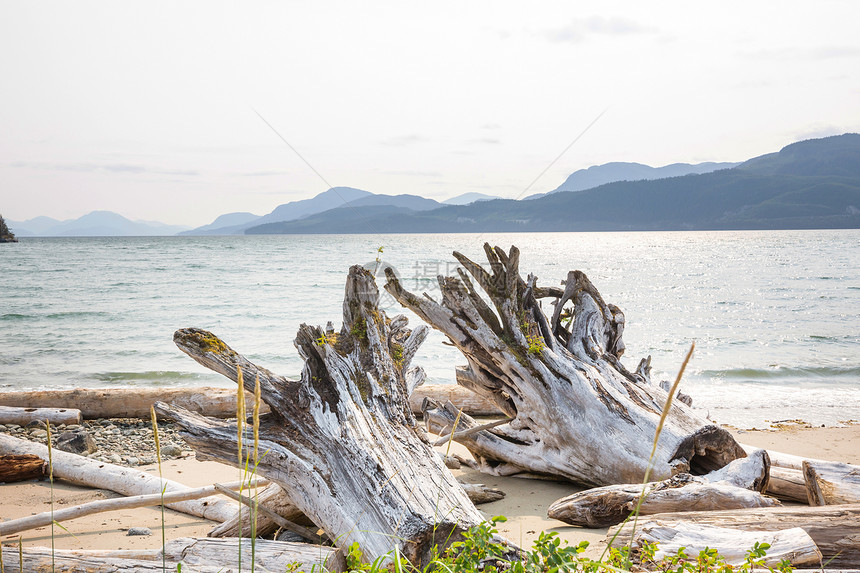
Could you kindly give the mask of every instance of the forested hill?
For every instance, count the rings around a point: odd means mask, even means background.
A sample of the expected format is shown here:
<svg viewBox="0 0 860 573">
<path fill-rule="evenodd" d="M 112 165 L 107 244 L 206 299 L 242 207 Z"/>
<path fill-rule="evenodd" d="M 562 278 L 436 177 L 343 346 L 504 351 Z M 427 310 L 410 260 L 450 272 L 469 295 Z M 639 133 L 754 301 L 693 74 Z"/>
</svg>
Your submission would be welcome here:
<svg viewBox="0 0 860 573">
<path fill-rule="evenodd" d="M 703 174 L 654 180 L 617 182 L 582 191 L 555 193 L 528 201 L 501 200 L 487 201 L 461 206 L 452 205 L 421 212 L 379 209 L 333 209 L 303 220 L 269 224 L 249 229 L 248 234 L 297 233 L 339 233 L 498 232 L 661 230 L 860 228 L 860 134 L 847 134 L 792 144 L 775 153 L 752 159 L 734 168 Z"/>
</svg>

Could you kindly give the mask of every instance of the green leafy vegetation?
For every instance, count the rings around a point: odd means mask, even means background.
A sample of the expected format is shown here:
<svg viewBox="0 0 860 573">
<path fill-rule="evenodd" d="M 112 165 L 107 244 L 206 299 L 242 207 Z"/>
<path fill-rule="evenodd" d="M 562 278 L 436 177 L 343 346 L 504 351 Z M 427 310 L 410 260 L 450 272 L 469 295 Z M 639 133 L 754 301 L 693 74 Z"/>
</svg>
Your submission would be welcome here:
<svg viewBox="0 0 860 573">
<path fill-rule="evenodd" d="M 442 554 L 437 554 L 423 569 L 416 568 L 395 552 L 371 562 L 364 561 L 362 550 L 355 542 L 348 549 L 346 556 L 347 571 L 359 573 L 380 573 L 384 571 L 415 573 L 610 573 L 641 570 L 677 573 L 749 573 L 756 570 L 778 573 L 791 573 L 794 568 L 786 561 L 775 567 L 766 566 L 764 558 L 770 546 L 766 543 L 758 543 L 746 553 L 744 563 L 731 565 L 714 549 L 706 548 L 691 556 L 683 547 L 675 553 L 657 557 L 657 544 L 647 543 L 634 549 L 627 546 L 609 549 L 604 559 L 597 560 L 582 556 L 589 544 L 586 540 L 571 546 L 554 532 L 541 532 L 530 549 L 518 551 L 505 544 L 498 535 L 496 524 L 507 521 L 505 517 L 497 516 L 464 532 L 461 540 L 451 544 Z"/>
<path fill-rule="evenodd" d="M 356 338 L 360 340 L 367 340 L 367 327 L 365 319 L 359 317 L 352 325 L 350 329 L 350 334 Z"/>
</svg>

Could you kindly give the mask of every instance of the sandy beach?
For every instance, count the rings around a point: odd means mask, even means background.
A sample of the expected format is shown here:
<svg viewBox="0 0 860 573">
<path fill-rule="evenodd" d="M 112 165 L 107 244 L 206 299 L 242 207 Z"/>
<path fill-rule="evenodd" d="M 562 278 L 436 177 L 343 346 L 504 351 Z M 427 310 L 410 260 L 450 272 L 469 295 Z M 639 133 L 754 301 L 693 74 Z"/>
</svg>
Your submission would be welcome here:
<svg viewBox="0 0 860 573">
<path fill-rule="evenodd" d="M 562 539 L 574 544 L 586 539 L 592 544 L 590 553 L 600 551 L 599 543 L 606 531 L 572 527 L 546 517 L 546 508 L 554 501 L 577 490 L 568 483 L 510 477 L 493 477 L 468 469 L 453 471 L 464 481 L 486 484 L 503 490 L 507 494 L 504 500 L 478 506 L 487 517 L 505 515 L 509 520 L 498 528 L 510 540 L 522 545 L 530 545 L 541 531 L 557 531 Z M 99 549 L 126 549 L 159 548 L 161 544 L 161 512 L 159 506 L 98 514 L 64 522 L 65 530 L 55 525 L 54 542 L 56 548 Z M 732 430 L 737 439 L 743 443 L 792 454 L 860 464 L 860 425 L 818 428 L 803 427 L 799 424 L 789 424 L 781 429 L 755 430 Z M 47 480 L 0 485 L 0 518 L 8 520 L 50 510 L 51 491 Z M 239 470 L 218 463 L 197 461 L 192 454 L 186 454 L 181 458 L 163 463 L 163 476 L 191 486 L 200 486 L 239 479 Z M 167 509 L 165 513 L 166 538 L 170 539 L 187 536 L 205 536 L 216 523 L 192 517 Z M 54 486 L 54 508 L 63 508 L 98 499 L 118 496 L 111 492 L 72 486 L 57 480 Z M 51 526 L 22 533 L 23 545 L 28 546 L 51 546 Z M 127 536 L 130 527 L 148 527 L 153 531 L 151 536 Z M 157 465 L 149 464 L 138 469 L 157 474 Z M 17 542 L 18 536 L 10 536 L 0 540 L 4 543 Z"/>
</svg>

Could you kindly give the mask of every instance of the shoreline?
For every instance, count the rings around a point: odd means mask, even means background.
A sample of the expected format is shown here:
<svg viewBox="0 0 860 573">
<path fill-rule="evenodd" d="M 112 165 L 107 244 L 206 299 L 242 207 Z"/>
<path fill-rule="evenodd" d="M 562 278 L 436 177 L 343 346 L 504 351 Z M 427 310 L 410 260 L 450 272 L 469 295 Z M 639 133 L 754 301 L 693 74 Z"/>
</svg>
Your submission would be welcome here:
<svg viewBox="0 0 860 573">
<path fill-rule="evenodd" d="M 487 518 L 504 514 L 508 521 L 497 525 L 501 535 L 522 546 L 530 546 L 541 532 L 557 532 L 560 538 L 573 545 L 583 541 L 589 541 L 588 556 L 599 557 L 606 529 L 587 529 L 568 525 L 546 517 L 546 509 L 553 501 L 582 489 L 566 482 L 510 477 L 491 476 L 466 468 L 452 471 L 462 481 L 497 487 L 507 494 L 503 500 L 477 506 Z M 54 527 L 54 546 L 63 549 L 156 549 L 161 547 L 161 507 L 150 507 L 96 514 L 72 520 Z M 728 428 L 739 442 L 775 451 L 860 465 L 860 425 L 854 424 L 843 427 L 803 427 L 800 423 L 764 430 L 744 430 Z M 183 449 L 178 456 L 163 461 L 163 476 L 191 487 L 208 485 L 215 481 L 231 481 L 239 478 L 239 469 L 215 462 L 197 460 L 193 452 Z M 48 480 L 0 484 L 0 518 L 4 521 L 50 510 L 51 489 Z M 166 538 L 189 537 L 204 537 L 217 523 L 166 509 L 164 513 Z M 121 496 L 112 492 L 70 485 L 57 480 L 54 485 L 54 507 L 58 509 L 95 500 Z M 51 546 L 51 526 L 46 526 L 22 533 L 23 546 Z M 133 527 L 149 527 L 153 534 L 146 536 L 127 536 L 127 530 Z M 141 464 L 136 469 L 157 474 L 157 464 Z M 0 543 L 17 545 L 18 535 L 1 538 Z M 436 449 L 444 453 L 444 445 Z"/>
</svg>

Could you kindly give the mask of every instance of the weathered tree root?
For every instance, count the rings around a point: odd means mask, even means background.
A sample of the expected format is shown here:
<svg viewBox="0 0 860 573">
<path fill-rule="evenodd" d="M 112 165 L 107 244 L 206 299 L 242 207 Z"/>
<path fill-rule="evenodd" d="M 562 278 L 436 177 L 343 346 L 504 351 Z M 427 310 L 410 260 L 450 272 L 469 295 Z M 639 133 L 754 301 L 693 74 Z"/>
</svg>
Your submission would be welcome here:
<svg viewBox="0 0 860 573">
<path fill-rule="evenodd" d="M 653 442 L 667 393 L 650 380 L 650 359 L 642 360 L 634 372 L 627 369 L 619 362 L 624 350 L 623 338 L 624 316 L 619 308 L 607 304 L 583 272 L 570 271 L 562 289 L 538 287 L 534 274 L 523 280 L 519 274 L 519 250 L 513 246 L 508 253 L 485 244 L 489 272 L 460 253 L 453 253 L 463 267 L 458 278 L 440 276 L 441 302 L 406 291 L 392 271 L 387 273 L 386 289 L 401 303 L 445 335 L 464 355 L 468 365 L 457 370 L 457 383 L 495 402 L 502 412 L 514 419 L 508 424 L 457 440 L 471 450 L 485 472 L 503 474 L 522 472 L 559 476 L 588 486 L 641 482 L 648 466 Z M 675 400 L 663 427 L 653 461 L 652 479 L 662 480 L 682 471 L 702 475 L 746 454 L 728 432 L 709 423 L 686 405 Z M 425 411 L 442 433 L 450 431 L 458 414 L 432 403 Z M 539 302 L 542 298 L 554 299 L 555 310 L 548 319 Z M 476 424 L 463 415 L 457 428 L 458 432 Z"/>
<path fill-rule="evenodd" d="M 260 425 L 258 473 L 279 484 L 295 506 L 342 548 L 357 541 L 369 560 L 387 554 L 396 547 L 415 564 L 424 564 L 434 546 L 442 546 L 456 539 L 460 532 L 484 520 L 430 445 L 409 407 L 408 395 L 423 378 L 423 371 L 409 365 L 427 330 L 423 325 L 409 331 L 406 317 L 389 318 L 377 307 L 378 291 L 371 274 L 357 265 L 350 269 L 343 306 L 343 327 L 339 333 L 302 324 L 294 342 L 305 363 L 300 381 L 288 379 L 253 364 L 209 332 L 196 329 L 178 330 L 173 338 L 180 348 L 201 364 L 238 382 L 240 369 L 245 389 L 252 391 L 258 378 L 263 400 L 272 411 Z M 204 417 L 184 409 L 159 403 L 156 407 L 159 413 L 173 418 L 199 456 L 238 465 L 236 424 Z"/>
</svg>

